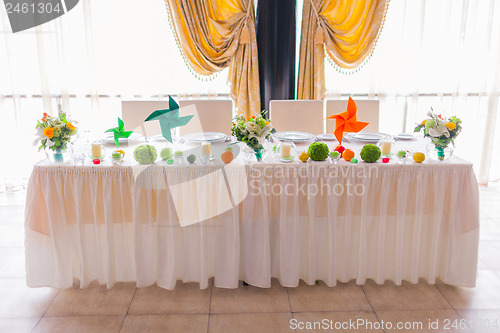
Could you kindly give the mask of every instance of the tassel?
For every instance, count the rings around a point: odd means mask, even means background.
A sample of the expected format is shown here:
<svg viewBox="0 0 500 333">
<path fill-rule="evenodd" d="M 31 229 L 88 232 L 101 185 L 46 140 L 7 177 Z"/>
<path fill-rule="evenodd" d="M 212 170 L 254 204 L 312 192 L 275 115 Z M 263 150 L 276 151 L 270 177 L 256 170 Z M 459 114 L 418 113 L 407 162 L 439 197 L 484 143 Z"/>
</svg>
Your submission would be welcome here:
<svg viewBox="0 0 500 333">
<path fill-rule="evenodd" d="M 314 42 L 315 40 L 315 44 L 323 44 L 324 42 L 324 35 L 323 31 L 320 26 L 318 26 L 316 32 Z"/>
<path fill-rule="evenodd" d="M 250 44 L 251 42 L 249 29 L 246 24 L 245 24 L 241 32 L 240 37 L 239 43 L 242 44 Z"/>
</svg>

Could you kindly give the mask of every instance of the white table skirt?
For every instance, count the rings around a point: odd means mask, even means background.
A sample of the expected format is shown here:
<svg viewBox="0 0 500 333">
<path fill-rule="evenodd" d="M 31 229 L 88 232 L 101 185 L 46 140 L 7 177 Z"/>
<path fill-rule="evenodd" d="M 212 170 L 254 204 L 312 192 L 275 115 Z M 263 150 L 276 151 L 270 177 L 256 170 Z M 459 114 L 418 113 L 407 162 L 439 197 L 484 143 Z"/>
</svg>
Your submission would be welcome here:
<svg viewBox="0 0 500 333">
<path fill-rule="evenodd" d="M 272 277 L 277 278 L 283 286 L 298 286 L 300 278 L 310 285 L 320 279 L 330 286 L 354 279 L 359 285 L 372 278 L 377 284 L 389 280 L 399 285 L 403 279 L 416 284 L 420 277 L 433 284 L 437 278 L 448 284 L 475 287 L 479 236 L 479 201 L 477 184 L 471 164 L 459 162 L 443 164 L 347 164 L 335 165 L 324 163 L 292 164 L 252 164 L 232 163 L 214 173 L 214 166 L 156 166 L 145 169 L 139 167 L 83 166 L 35 166 L 29 183 L 26 210 L 26 252 L 27 282 L 29 286 L 71 287 L 76 278 L 84 288 L 94 279 L 110 287 L 117 281 L 136 281 L 139 287 L 155 284 L 173 290 L 177 280 L 200 283 L 200 288 L 206 288 L 212 276 L 217 287 L 236 288 L 240 279 L 258 287 L 270 287 Z M 194 174 L 202 177 L 192 180 Z M 192 224 L 182 227 L 179 223 Z"/>
</svg>

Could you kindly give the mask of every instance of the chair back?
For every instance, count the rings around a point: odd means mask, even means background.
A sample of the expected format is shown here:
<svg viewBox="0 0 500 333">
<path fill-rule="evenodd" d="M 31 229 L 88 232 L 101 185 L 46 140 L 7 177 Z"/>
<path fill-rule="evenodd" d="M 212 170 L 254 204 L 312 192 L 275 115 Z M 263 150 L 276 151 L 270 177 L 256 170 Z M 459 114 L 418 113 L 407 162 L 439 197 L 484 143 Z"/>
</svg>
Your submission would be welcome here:
<svg viewBox="0 0 500 333">
<path fill-rule="evenodd" d="M 357 107 L 357 120 L 370 123 L 361 131 L 370 132 L 379 132 L 379 100 L 360 100 L 355 102 Z M 346 110 L 348 101 L 346 100 L 326 100 L 326 117 L 328 117 L 342 112 Z M 327 119 L 326 124 L 327 133 L 333 133 L 335 126 L 335 120 Z"/>
<path fill-rule="evenodd" d="M 323 100 L 270 100 L 270 116 L 273 127 L 279 132 L 284 131 L 298 131 L 307 132 L 315 135 L 324 133 L 324 119 Z"/>
<path fill-rule="evenodd" d="M 161 130 L 158 121 L 152 121 L 144 122 L 149 115 L 156 110 L 169 108 L 169 101 L 122 101 L 122 118 L 125 124 L 125 130 L 132 130 L 144 136 L 153 136 L 161 134 Z"/>
<path fill-rule="evenodd" d="M 219 132 L 227 135 L 231 135 L 231 123 L 233 116 L 233 101 L 228 99 L 226 100 L 182 100 L 179 102 L 180 110 L 180 116 L 193 115 L 195 116 L 188 124 L 179 128 L 180 136 L 193 133 L 202 132 Z"/>
</svg>

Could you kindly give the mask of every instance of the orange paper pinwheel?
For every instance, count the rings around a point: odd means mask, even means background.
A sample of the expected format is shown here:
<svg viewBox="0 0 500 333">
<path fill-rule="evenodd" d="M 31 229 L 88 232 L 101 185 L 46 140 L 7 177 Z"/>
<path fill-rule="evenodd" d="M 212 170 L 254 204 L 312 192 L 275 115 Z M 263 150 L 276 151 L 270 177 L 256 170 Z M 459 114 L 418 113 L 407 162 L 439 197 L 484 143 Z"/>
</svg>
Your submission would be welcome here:
<svg viewBox="0 0 500 333">
<path fill-rule="evenodd" d="M 350 96 L 349 98 L 347 110 L 341 113 L 328 117 L 326 119 L 336 119 L 334 134 L 340 144 L 342 143 L 343 133 L 346 132 L 358 132 L 365 128 L 369 123 L 365 122 L 361 122 L 357 121 L 357 108 L 355 102 Z"/>
</svg>

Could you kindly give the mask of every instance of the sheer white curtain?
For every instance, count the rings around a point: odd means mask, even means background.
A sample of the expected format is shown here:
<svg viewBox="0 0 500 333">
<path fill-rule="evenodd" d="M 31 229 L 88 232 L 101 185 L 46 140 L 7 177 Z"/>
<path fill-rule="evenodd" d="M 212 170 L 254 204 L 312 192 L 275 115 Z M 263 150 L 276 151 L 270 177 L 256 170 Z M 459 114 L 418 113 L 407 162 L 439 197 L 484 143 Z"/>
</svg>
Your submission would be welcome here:
<svg viewBox="0 0 500 333">
<path fill-rule="evenodd" d="M 121 100 L 140 99 L 162 99 L 170 94 L 182 97 L 207 95 L 212 97 L 229 94 L 229 88 L 226 82 L 227 74 L 222 73 L 207 81 L 202 81 L 191 75 L 180 54 L 171 31 L 163 1 L 104 0 L 82 0 L 75 8 L 58 19 L 24 32 L 12 33 L 4 7 L 0 5 L 0 115 L 2 119 L 0 136 L 0 192 L 6 183 L 19 182 L 28 176 L 34 162 L 45 157 L 43 153 L 36 153 L 36 148 L 32 145 L 36 120 L 41 118 L 43 112 L 57 114 L 59 104 L 77 120 L 80 128 L 99 133 L 115 125 L 117 116 L 121 111 Z"/>
<path fill-rule="evenodd" d="M 479 181 L 483 183 L 500 180 L 500 134 L 500 118 L 498 114 L 498 102 L 500 87 L 500 2 L 493 0 L 442 0 L 438 1 L 422 0 L 397 0 L 390 3 L 385 25 L 373 57 L 361 70 L 346 75 L 339 72 L 331 66 L 326 67 L 328 98 L 350 95 L 356 98 L 379 98 L 381 102 L 381 131 L 392 133 L 413 131 L 414 125 L 424 119 L 431 105 L 436 112 L 448 115 L 457 115 L 463 119 L 463 130 L 456 142 L 456 154 L 473 162 Z"/>
</svg>

